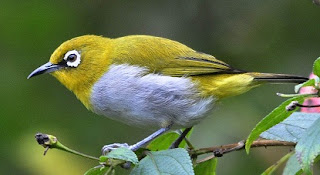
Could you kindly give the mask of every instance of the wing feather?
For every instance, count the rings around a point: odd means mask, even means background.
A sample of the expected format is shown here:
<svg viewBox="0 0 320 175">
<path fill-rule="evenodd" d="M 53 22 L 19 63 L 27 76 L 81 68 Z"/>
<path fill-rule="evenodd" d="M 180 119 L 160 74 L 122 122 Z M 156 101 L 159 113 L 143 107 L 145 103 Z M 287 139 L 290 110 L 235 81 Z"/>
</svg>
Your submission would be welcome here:
<svg viewBox="0 0 320 175">
<path fill-rule="evenodd" d="M 211 55 L 196 51 L 178 42 L 163 38 L 140 35 L 134 35 L 115 39 L 114 41 L 112 52 L 108 53 L 112 59 L 111 63 L 122 64 L 129 64 L 147 67 L 152 72 L 173 76 L 189 76 L 224 73 L 236 73 L 245 72 L 233 68 L 224 62 L 217 59 Z"/>
<path fill-rule="evenodd" d="M 160 72 L 166 75 L 174 76 L 178 77 L 179 76 L 186 76 L 184 75 L 190 76 L 201 75 L 212 74 L 227 73 L 231 74 L 232 73 L 241 73 L 246 71 L 244 71 L 235 69 L 223 62 L 214 58 L 214 57 L 210 55 L 202 53 L 198 55 L 201 55 L 201 57 L 180 57 L 176 58 L 176 60 L 179 65 L 179 67 L 171 67 L 163 68 Z M 203 57 L 201 54 L 205 55 Z M 179 61 L 181 61 L 180 65 Z"/>
</svg>

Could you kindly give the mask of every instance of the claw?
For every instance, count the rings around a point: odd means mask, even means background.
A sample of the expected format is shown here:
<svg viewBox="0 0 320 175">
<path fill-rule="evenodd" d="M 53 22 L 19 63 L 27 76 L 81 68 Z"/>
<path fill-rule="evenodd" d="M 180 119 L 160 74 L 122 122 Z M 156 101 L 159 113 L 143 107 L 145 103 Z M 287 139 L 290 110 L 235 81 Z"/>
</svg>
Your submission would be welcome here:
<svg viewBox="0 0 320 175">
<path fill-rule="evenodd" d="M 126 143 L 112 143 L 114 144 L 104 145 L 102 148 L 102 155 L 105 155 L 115 149 L 122 147 L 129 148 L 129 145 Z"/>
</svg>

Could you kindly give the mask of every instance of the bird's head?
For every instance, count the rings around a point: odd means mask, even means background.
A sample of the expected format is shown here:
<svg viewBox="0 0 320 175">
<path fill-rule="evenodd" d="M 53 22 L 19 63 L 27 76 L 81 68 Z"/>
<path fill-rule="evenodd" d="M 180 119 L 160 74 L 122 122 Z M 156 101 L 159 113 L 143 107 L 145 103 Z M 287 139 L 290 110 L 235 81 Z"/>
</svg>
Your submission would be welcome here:
<svg viewBox="0 0 320 175">
<path fill-rule="evenodd" d="M 50 58 L 49 62 L 41 66 L 33 71 L 28 77 L 28 79 L 37 75 L 48 73 L 52 74 L 55 77 L 65 86 L 70 90 L 74 92 L 79 99 L 84 103 L 86 107 L 89 107 L 89 100 L 90 90 L 93 85 L 107 70 L 112 61 L 108 57 L 110 49 L 110 39 L 98 36 L 90 35 L 83 36 L 77 37 L 67 41 L 60 45 L 53 53 Z"/>
</svg>

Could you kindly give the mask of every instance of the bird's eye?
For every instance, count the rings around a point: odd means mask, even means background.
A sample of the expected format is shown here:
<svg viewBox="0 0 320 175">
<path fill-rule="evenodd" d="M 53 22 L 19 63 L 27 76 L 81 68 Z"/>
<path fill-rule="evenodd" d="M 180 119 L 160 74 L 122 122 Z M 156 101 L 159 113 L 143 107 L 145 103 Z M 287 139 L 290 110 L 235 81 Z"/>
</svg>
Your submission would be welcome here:
<svg viewBox="0 0 320 175">
<path fill-rule="evenodd" d="M 68 63 L 69 62 L 73 62 L 76 61 L 77 56 L 74 54 L 70 54 L 67 58 Z"/>
<path fill-rule="evenodd" d="M 81 61 L 81 57 L 80 53 L 76 50 L 72 50 L 70 51 L 69 51 L 65 54 L 64 59 L 65 60 L 68 67 L 78 67 L 78 65 L 79 65 Z"/>
</svg>

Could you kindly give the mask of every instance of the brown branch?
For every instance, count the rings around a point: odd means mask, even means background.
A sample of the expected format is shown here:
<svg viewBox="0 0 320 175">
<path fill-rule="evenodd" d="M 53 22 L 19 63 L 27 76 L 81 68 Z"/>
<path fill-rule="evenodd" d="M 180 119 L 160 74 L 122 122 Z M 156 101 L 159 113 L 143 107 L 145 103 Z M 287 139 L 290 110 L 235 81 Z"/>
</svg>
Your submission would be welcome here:
<svg viewBox="0 0 320 175">
<path fill-rule="evenodd" d="M 221 157 L 225 154 L 230 152 L 235 151 L 241 150 L 245 148 L 245 142 L 244 140 L 240 141 L 241 142 L 230 144 L 225 145 L 210 147 L 206 148 L 202 148 L 195 150 L 190 150 L 189 152 L 191 156 L 192 157 L 196 157 L 199 155 L 210 153 L 212 153 L 214 154 L 204 159 L 203 161 L 213 158 L 217 157 Z M 273 140 L 260 139 L 255 141 L 254 141 L 251 146 L 251 148 L 258 147 L 278 146 L 295 146 L 296 144 L 297 143 L 281 141 Z"/>
</svg>

